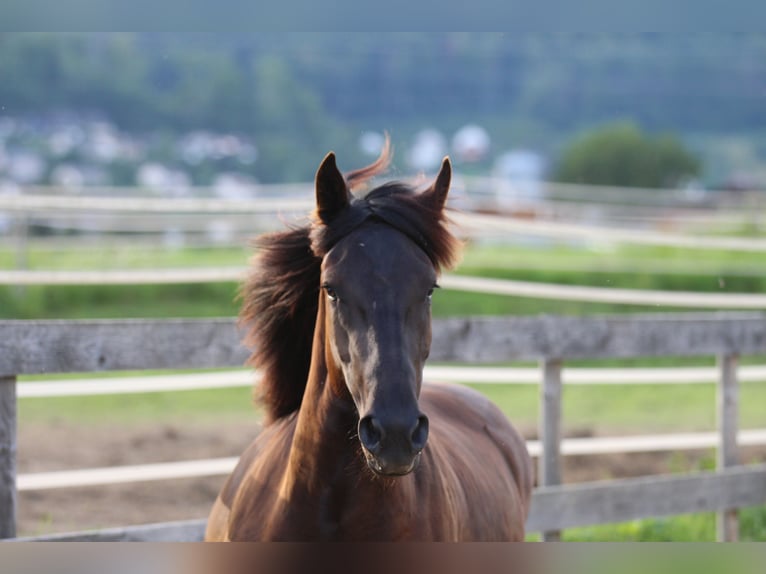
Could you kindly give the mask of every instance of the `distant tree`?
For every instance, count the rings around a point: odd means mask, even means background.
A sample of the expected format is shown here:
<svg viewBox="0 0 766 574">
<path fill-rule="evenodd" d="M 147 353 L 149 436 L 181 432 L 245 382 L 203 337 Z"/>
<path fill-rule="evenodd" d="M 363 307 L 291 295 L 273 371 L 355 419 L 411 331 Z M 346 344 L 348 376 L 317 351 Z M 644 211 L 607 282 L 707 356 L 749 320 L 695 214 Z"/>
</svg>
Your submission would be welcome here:
<svg viewBox="0 0 766 574">
<path fill-rule="evenodd" d="M 656 188 L 673 187 L 686 180 L 698 176 L 701 168 L 700 162 L 689 152 L 677 138 L 669 134 L 652 136 L 644 133 L 634 124 L 625 122 L 608 125 L 586 134 L 573 142 L 564 152 L 555 171 L 555 179 L 562 182 Z"/>
</svg>

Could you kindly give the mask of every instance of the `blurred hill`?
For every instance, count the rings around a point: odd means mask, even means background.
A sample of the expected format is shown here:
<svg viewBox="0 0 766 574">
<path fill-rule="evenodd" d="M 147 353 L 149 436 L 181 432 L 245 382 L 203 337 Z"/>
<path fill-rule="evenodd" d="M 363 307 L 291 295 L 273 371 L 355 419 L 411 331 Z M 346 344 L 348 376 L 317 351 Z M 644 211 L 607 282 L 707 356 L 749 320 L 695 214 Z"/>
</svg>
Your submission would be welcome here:
<svg viewBox="0 0 766 574">
<path fill-rule="evenodd" d="M 627 118 L 649 131 L 675 131 L 705 152 L 706 146 L 739 133 L 749 138 L 747 149 L 736 151 L 734 160 L 745 156 L 759 162 L 766 154 L 764 93 L 766 89 L 766 35 L 611 35 L 395 34 L 268 34 L 246 35 L 183 34 L 2 34 L 0 43 L 0 117 L 70 112 L 102 114 L 122 130 L 179 132 L 202 129 L 236 133 L 254 139 L 259 154 L 251 173 L 263 182 L 306 179 L 312 175 L 317 157 L 331 147 L 342 153 L 348 168 L 367 160 L 357 143 L 361 131 L 390 129 L 395 139 L 431 126 L 453 131 L 470 122 L 486 126 L 496 150 L 525 146 L 555 156 L 567 138 L 597 124 Z M 709 179 L 721 178 L 732 166 L 712 164 L 720 173 L 707 173 Z"/>
</svg>

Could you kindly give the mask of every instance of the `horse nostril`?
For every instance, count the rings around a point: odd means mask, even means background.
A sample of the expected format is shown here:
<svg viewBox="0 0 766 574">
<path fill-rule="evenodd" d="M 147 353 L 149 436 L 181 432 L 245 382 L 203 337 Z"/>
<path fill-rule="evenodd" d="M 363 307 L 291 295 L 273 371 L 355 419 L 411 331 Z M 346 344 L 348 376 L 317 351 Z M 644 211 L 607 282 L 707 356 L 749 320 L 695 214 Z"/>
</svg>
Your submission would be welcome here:
<svg viewBox="0 0 766 574">
<path fill-rule="evenodd" d="M 373 416 L 365 416 L 360 421 L 358 427 L 358 432 L 361 443 L 370 453 L 375 454 L 380 450 L 381 443 L 385 434 L 381 425 Z"/>
<path fill-rule="evenodd" d="M 428 418 L 424 415 L 420 415 L 411 436 L 412 446 L 415 451 L 418 452 L 422 451 L 425 446 L 428 437 L 429 425 Z"/>
</svg>

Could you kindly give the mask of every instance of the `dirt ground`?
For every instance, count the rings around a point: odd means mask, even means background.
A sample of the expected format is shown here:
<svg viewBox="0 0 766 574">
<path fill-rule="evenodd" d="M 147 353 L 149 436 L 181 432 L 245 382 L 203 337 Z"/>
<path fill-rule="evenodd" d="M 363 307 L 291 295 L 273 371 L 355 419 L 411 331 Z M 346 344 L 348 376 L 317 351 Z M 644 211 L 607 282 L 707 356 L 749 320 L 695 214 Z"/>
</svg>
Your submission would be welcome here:
<svg viewBox="0 0 766 574">
<path fill-rule="evenodd" d="M 87 427 L 61 423 L 20 427 L 19 432 L 19 474 L 24 473 L 235 456 L 239 455 L 257 431 L 257 424 L 237 423 L 209 425 L 110 427 Z M 23 536 L 156 522 L 202 518 L 206 516 L 225 477 L 214 477 L 157 481 L 132 484 L 20 492 L 18 504 L 18 532 Z M 686 453 L 658 453 L 565 457 L 564 482 L 575 482 L 645 475 L 696 469 L 703 457 L 710 457 L 710 452 L 699 451 Z M 743 461 L 766 460 L 766 447 L 743 450 Z M 589 434 L 586 430 L 574 433 L 584 437 Z"/>
</svg>

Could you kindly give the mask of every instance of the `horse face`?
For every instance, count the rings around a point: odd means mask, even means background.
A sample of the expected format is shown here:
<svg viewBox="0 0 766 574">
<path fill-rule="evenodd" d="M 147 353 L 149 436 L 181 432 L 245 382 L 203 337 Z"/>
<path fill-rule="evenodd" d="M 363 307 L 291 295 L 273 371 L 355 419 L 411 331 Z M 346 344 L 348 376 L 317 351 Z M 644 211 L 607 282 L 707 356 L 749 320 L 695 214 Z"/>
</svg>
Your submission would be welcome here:
<svg viewBox="0 0 766 574">
<path fill-rule="evenodd" d="M 339 367 L 359 414 L 358 435 L 367 464 L 375 472 L 382 475 L 405 475 L 415 468 L 428 437 L 428 419 L 418 408 L 423 368 L 431 344 L 431 323 L 430 302 L 436 279 L 434 266 L 422 250 L 403 234 L 382 223 L 367 222 L 338 243 L 325 257 L 322 268 L 322 283 L 329 348 L 333 364 Z"/>
<path fill-rule="evenodd" d="M 343 379 L 359 414 L 358 435 L 368 466 L 376 473 L 391 476 L 407 474 L 415 468 L 428 436 L 428 419 L 419 409 L 418 404 L 424 363 L 429 353 L 431 340 L 430 301 L 436 282 L 436 261 L 450 261 L 448 242 L 441 246 L 441 256 L 437 256 L 437 245 L 424 243 L 418 244 L 393 226 L 372 218 L 358 225 L 324 254 L 321 276 L 325 312 L 326 356 L 332 380 Z M 354 208 L 345 179 L 337 168 L 334 153 L 325 157 L 316 174 L 316 225 L 331 228 Z M 417 196 L 416 200 L 420 210 L 433 220 L 422 223 L 440 226 L 451 179 L 451 165 L 446 157 L 433 184 Z"/>
</svg>

